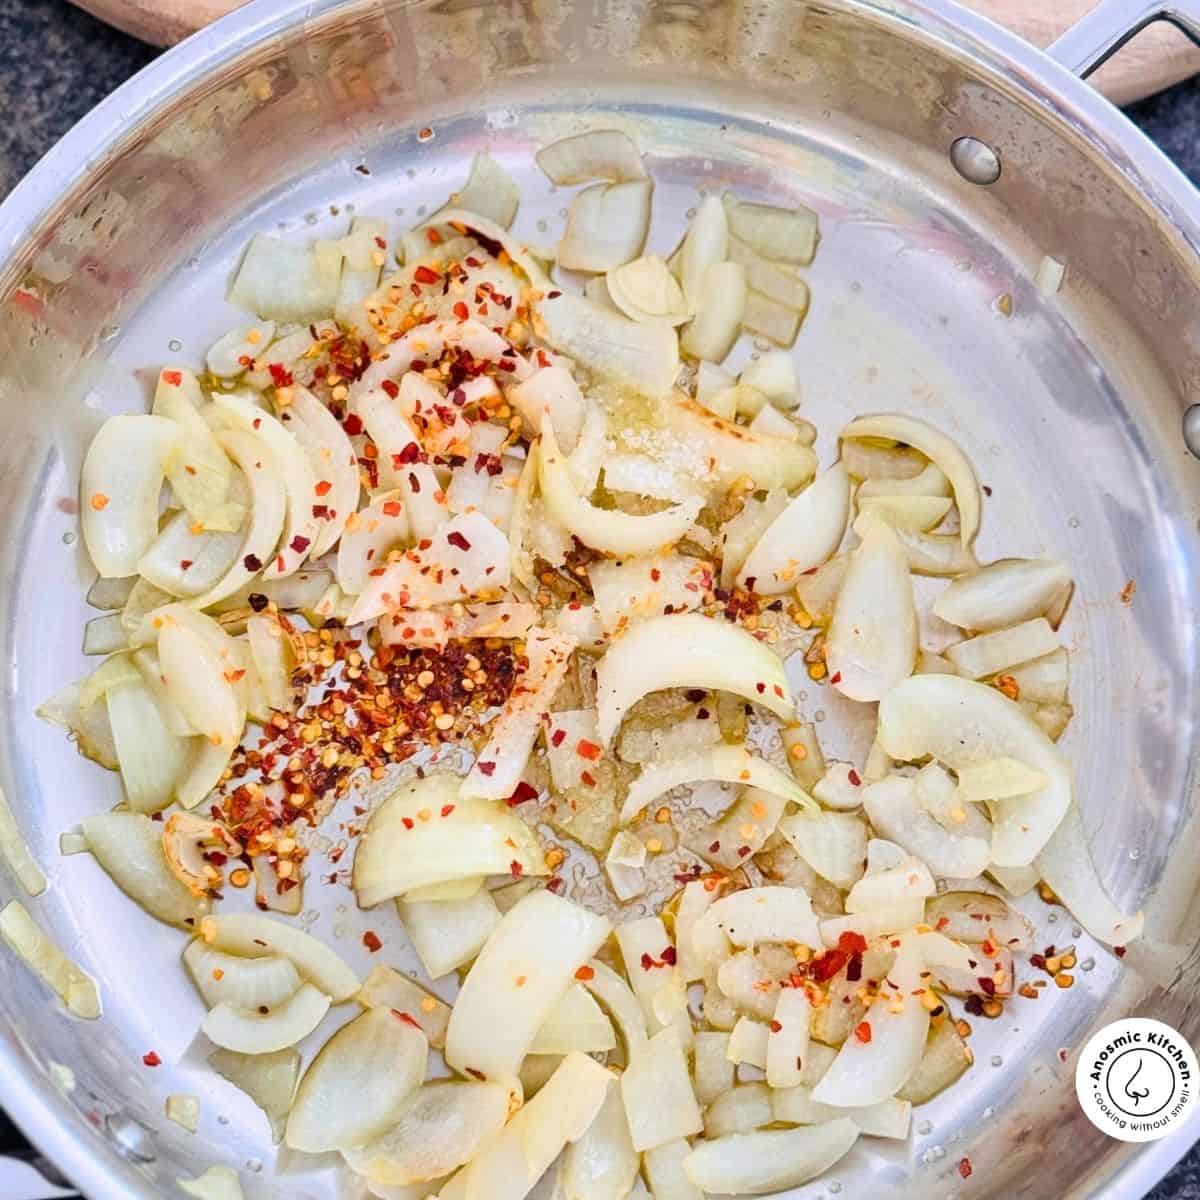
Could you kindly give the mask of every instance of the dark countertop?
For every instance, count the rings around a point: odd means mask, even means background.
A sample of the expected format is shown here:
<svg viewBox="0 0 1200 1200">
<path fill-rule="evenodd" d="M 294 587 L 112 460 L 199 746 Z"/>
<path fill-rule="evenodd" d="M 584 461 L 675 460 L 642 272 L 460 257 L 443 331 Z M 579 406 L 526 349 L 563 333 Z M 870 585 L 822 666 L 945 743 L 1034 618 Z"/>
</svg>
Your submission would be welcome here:
<svg viewBox="0 0 1200 1200">
<path fill-rule="evenodd" d="M 118 85 L 155 57 L 157 51 L 105 26 L 62 0 L 0 0 L 0 181 L 1 199 L 63 133 Z M 1184 170 L 1192 181 L 1200 185 L 1200 76 L 1130 108 L 1127 113 Z M 1200 1200 L 1200 1149 L 1198 1145 L 1146 1200 Z"/>
</svg>

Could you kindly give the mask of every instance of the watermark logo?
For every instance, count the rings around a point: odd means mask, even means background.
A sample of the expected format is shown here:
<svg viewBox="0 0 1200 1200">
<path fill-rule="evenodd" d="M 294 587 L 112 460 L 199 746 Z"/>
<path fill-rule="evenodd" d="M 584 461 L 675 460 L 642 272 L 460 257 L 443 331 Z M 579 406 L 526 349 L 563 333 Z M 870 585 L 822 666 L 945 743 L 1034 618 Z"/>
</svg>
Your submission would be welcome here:
<svg viewBox="0 0 1200 1200">
<path fill-rule="evenodd" d="M 1200 1077 L 1196 1056 L 1190 1045 L 1176 1030 L 1158 1021 L 1142 1018 L 1130 1018 L 1107 1025 L 1093 1036 L 1084 1047 L 1076 1067 L 1076 1093 L 1084 1112 L 1094 1125 L 1108 1135 L 1127 1142 L 1146 1142 L 1160 1139 L 1184 1122 L 1196 1103 Z"/>
</svg>

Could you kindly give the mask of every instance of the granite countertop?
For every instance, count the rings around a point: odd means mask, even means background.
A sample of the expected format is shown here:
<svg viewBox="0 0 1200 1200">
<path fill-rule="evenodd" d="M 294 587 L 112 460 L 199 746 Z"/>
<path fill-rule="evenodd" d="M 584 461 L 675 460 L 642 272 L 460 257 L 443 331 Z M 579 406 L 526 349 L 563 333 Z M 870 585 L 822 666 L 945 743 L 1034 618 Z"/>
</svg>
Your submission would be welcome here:
<svg viewBox="0 0 1200 1200">
<path fill-rule="evenodd" d="M 0 148 L 0 200 L 64 132 L 116 87 L 155 57 L 157 51 L 105 26 L 62 0 L 0 0 Z M 1200 185 L 1200 81 L 1198 77 L 1128 109 L 1128 114 L 1195 182 Z M 1200 1145 L 1150 1194 L 1147 1200 L 1200 1200 Z"/>
</svg>

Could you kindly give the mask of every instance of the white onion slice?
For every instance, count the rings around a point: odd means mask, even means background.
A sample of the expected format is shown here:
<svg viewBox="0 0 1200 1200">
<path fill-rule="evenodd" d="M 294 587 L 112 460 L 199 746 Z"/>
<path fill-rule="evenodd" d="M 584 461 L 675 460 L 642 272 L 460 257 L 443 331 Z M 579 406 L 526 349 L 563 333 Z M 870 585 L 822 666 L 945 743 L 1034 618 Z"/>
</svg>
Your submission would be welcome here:
<svg viewBox="0 0 1200 1200">
<path fill-rule="evenodd" d="M 455 319 L 417 326 L 375 354 L 370 365 L 351 389 L 351 409 L 357 412 L 361 397 L 378 393 L 381 384 L 387 380 L 400 380 L 416 361 L 437 362 L 449 348 L 458 348 L 483 361 L 511 360 L 513 353 L 505 339 L 478 320 L 459 321 Z M 511 241 L 503 230 L 470 214 L 460 213 L 462 217 L 491 237 Z M 513 245 L 514 255 L 520 251 Z"/>
<path fill-rule="evenodd" d="M 661 258 L 655 255 L 647 255 L 610 270 L 606 276 L 608 296 L 614 305 L 631 320 L 645 323 L 660 322 L 673 326 L 686 322 L 691 315 L 683 291 Z"/>
<path fill-rule="evenodd" d="M 654 1200 L 704 1200 L 704 1196 L 688 1177 L 682 1165 L 691 1152 L 691 1147 L 687 1139 L 679 1138 L 645 1152 L 643 1156 L 643 1168 Z"/>
<path fill-rule="evenodd" d="M 29 896 L 35 897 L 46 891 L 47 881 L 44 873 L 35 859 L 21 833 L 10 805 L 4 792 L 0 789 L 0 850 L 9 869 Z"/>
<path fill-rule="evenodd" d="M 576 194 L 568 207 L 566 229 L 557 249 L 557 262 L 564 269 L 601 273 L 609 271 L 638 257 L 644 248 L 650 220 L 653 183 L 648 177 L 614 184 L 595 184 Z"/>
<path fill-rule="evenodd" d="M 277 617 L 273 615 L 255 615 L 247 619 L 246 637 L 268 708 L 287 712 L 292 707 L 293 695 L 291 676 L 293 661 L 291 644 Z"/>
<path fill-rule="evenodd" d="M 780 823 L 779 830 L 797 852 L 820 876 L 842 889 L 850 888 L 862 877 L 866 857 L 867 839 L 866 823 L 859 817 L 848 813 L 822 811 L 785 817 Z"/>
<path fill-rule="evenodd" d="M 360 906 L 366 908 L 430 885 L 500 874 L 543 874 L 546 869 L 535 834 L 523 821 L 501 803 L 460 796 L 458 778 L 440 773 L 406 783 L 372 814 L 355 852 L 352 884 Z"/>
<path fill-rule="evenodd" d="M 951 495 L 950 482 L 940 468 L 930 462 L 916 475 L 905 478 L 878 477 L 865 479 L 857 492 L 858 502 L 871 498 L 900 496 L 947 497 Z"/>
<path fill-rule="evenodd" d="M 510 910 L 494 930 L 467 975 L 451 1016 L 446 1038 L 445 1061 L 460 1072 L 498 1082 L 513 1080 L 536 1034 L 574 978 L 576 972 L 597 950 L 612 928 L 607 920 L 543 890 L 531 893 Z"/>
<path fill-rule="evenodd" d="M 364 303 L 377 289 L 382 269 L 387 259 L 388 223 L 378 219 L 355 217 L 351 222 L 349 231 L 337 244 L 342 257 L 338 287 L 334 310 L 334 317 L 345 325 L 362 327 L 367 324 Z"/>
<path fill-rule="evenodd" d="M 410 536 L 409 519 L 398 489 L 377 494 L 368 506 L 351 516 L 338 544 L 336 572 L 337 583 L 348 596 L 358 595 L 366 585 L 371 571 L 385 563 L 389 551 L 407 544 Z"/>
<path fill-rule="evenodd" d="M 371 971 L 354 1000 L 366 1007 L 383 1007 L 405 1012 L 417 1022 L 433 1048 L 442 1049 L 451 1006 L 407 975 L 381 964 Z"/>
<path fill-rule="evenodd" d="M 1026 795 L 1045 787 L 1049 781 L 1044 774 L 1011 757 L 1001 756 L 961 768 L 958 772 L 957 800 L 962 803 L 999 800 Z"/>
<path fill-rule="evenodd" d="M 64 727 L 73 735 L 80 753 L 108 770 L 115 771 L 120 767 L 106 704 L 97 701 L 85 706 L 79 702 L 84 686 L 78 682 L 67 685 L 41 704 L 35 712 L 39 718 Z"/>
<path fill-rule="evenodd" d="M 238 1173 L 228 1166 L 214 1165 L 209 1167 L 199 1176 L 192 1180 L 176 1177 L 176 1183 L 182 1191 L 201 1200 L 245 1200 Z"/>
<path fill-rule="evenodd" d="M 558 140 L 539 150 L 535 156 L 538 165 L 551 182 L 559 186 L 569 186 L 601 179 L 617 182 L 645 177 L 645 170 L 634 140 L 623 131 L 612 129 L 596 129 Z"/>
<path fill-rule="evenodd" d="M 811 1003 L 803 988 L 785 988 L 780 991 L 773 1020 L 769 1028 L 765 1071 L 768 1085 L 774 1089 L 797 1086 L 803 1076 L 803 1064 L 808 1052 L 810 1033 Z"/>
<path fill-rule="evenodd" d="M 270 1124 L 273 1141 L 277 1143 L 282 1140 L 287 1114 L 290 1109 L 300 1072 L 300 1055 L 295 1049 L 290 1047 L 279 1051 L 260 1055 L 244 1055 L 232 1050 L 219 1049 L 209 1055 L 207 1061 L 220 1076 L 245 1093 L 266 1115 Z"/>
<path fill-rule="evenodd" d="M 668 1028 L 655 1035 L 630 1062 L 620 1080 L 621 1092 L 634 1148 L 642 1152 L 702 1131 L 703 1120 L 695 1098 L 689 1074 L 686 1054 L 676 1029 Z"/>
<path fill-rule="evenodd" d="M 631 987 L 643 1010 L 648 1031 L 653 1034 L 668 1026 L 675 1029 L 685 1050 L 691 1045 L 692 1029 L 687 1012 L 683 982 L 676 965 L 669 961 L 674 943 L 660 917 L 650 916 L 637 920 L 629 921 L 617 926 L 615 934 Z"/>
<path fill-rule="evenodd" d="M 643 1050 L 648 1039 L 646 1018 L 641 1005 L 628 984 L 614 970 L 598 960 L 593 960 L 586 964 L 591 974 L 584 972 L 583 985 L 596 997 L 611 1016 L 623 1042 L 627 1060 L 631 1061 Z"/>
<path fill-rule="evenodd" d="M 950 482 L 959 513 L 961 546 L 965 549 L 970 547 L 978 531 L 981 518 L 981 490 L 973 467 L 959 446 L 946 435 L 921 419 L 903 414 L 885 413 L 856 419 L 844 428 L 840 435 L 840 441 L 868 438 L 887 439 L 914 447 L 942 470 Z"/>
<path fill-rule="evenodd" d="M 360 1148 L 343 1148 L 343 1154 L 350 1167 L 374 1183 L 394 1187 L 439 1180 L 470 1160 L 503 1129 L 508 1115 L 508 1091 L 502 1085 L 469 1081 L 438 1081 L 425 1084 L 406 1098 L 394 1124 L 382 1136 Z"/>
<path fill-rule="evenodd" d="M 100 992 L 96 981 L 65 955 L 50 937 L 40 927 L 21 903 L 15 899 L 9 901 L 0 912 L 0 936 L 39 979 L 58 995 L 72 1015 L 88 1020 L 98 1019 L 102 1014 Z"/>
<path fill-rule="evenodd" d="M 706 1139 L 713 1139 L 731 1134 L 749 1132 L 772 1123 L 771 1089 L 763 1083 L 749 1083 L 733 1087 L 717 1098 L 706 1110 L 704 1134 Z"/>
<path fill-rule="evenodd" d="M 922 675 L 905 681 L 881 701 L 879 713 L 879 737 L 888 753 L 897 760 L 910 761 L 931 755 L 956 770 L 1000 756 L 1012 757 L 1047 776 L 1048 785 L 1026 796 L 1007 800 L 994 812 L 992 859 L 998 866 L 1026 866 L 1038 855 L 1068 810 L 1072 793 L 1070 770 L 1065 759 L 1024 711 L 993 687 L 945 675 Z"/>
<path fill-rule="evenodd" d="M 241 736 L 245 719 L 245 711 L 236 694 L 233 678 L 240 669 L 231 650 L 225 658 L 210 640 L 172 614 L 155 619 L 161 622 L 157 647 L 162 676 L 168 697 L 184 717 L 217 747 L 235 746 Z M 213 623 L 223 639 L 228 637 Z"/>
<path fill-rule="evenodd" d="M 972 573 L 978 569 L 978 564 L 970 548 L 963 546 L 958 534 L 936 534 L 894 527 L 894 533 L 901 544 L 909 563 L 910 570 L 917 575 L 936 577 L 954 577 Z"/>
<path fill-rule="evenodd" d="M 738 583 L 763 595 L 775 595 L 788 591 L 802 574 L 825 563 L 835 554 L 845 532 L 849 512 L 850 480 L 843 467 L 835 464 L 795 498 L 771 524 L 755 545 L 738 574 Z"/>
<path fill-rule="evenodd" d="M 448 610 L 405 610 L 380 617 L 379 628 L 383 644 L 440 648 L 454 640 L 485 638 L 520 638 L 526 635 L 538 619 L 540 612 L 532 604 L 495 602 L 453 606 Z M 454 612 L 455 607 L 464 609 L 459 615 Z"/>
<path fill-rule="evenodd" d="M 430 979 L 437 979 L 473 960 L 502 918 L 491 892 L 481 887 L 472 895 L 463 899 L 434 901 L 398 900 L 398 910 L 406 932 Z"/>
<path fill-rule="evenodd" d="M 695 1033 L 693 1059 L 693 1076 L 696 1099 L 705 1108 L 734 1087 L 735 1065 L 728 1053 L 730 1034 L 723 1032 L 702 1032 Z"/>
<path fill-rule="evenodd" d="M 225 913 L 206 916 L 200 924 L 200 937 L 213 949 L 252 958 L 278 954 L 289 959 L 304 979 L 338 1003 L 350 998 L 358 990 L 359 982 L 356 975 L 336 952 L 310 935 L 284 922 L 256 914 Z"/>
<path fill-rule="evenodd" d="M 757 291 L 747 291 L 742 318 L 742 329 L 758 338 L 764 338 L 781 347 L 791 347 L 797 338 L 804 313 L 785 307 Z"/>
<path fill-rule="evenodd" d="M 215 1045 L 244 1054 L 261 1054 L 275 1052 L 296 1044 L 313 1031 L 324 1017 L 330 1005 L 330 998 L 309 984 L 303 984 L 295 993 L 276 1008 L 266 1013 L 245 1011 L 223 1002 L 209 1012 L 201 1025 L 201 1030 Z"/>
<path fill-rule="evenodd" d="M 815 802 L 795 782 L 793 778 L 766 760 L 754 754 L 744 745 L 724 744 L 688 759 L 647 764 L 630 787 L 619 817 L 620 824 L 630 824 L 639 812 L 666 792 L 684 784 L 710 780 L 754 787 L 784 798 L 802 807 L 815 811 Z"/>
<path fill-rule="evenodd" d="M 290 388 L 290 403 L 284 415 L 292 417 L 287 425 L 308 455 L 316 480 L 310 503 L 313 509 L 324 508 L 326 515 L 311 514 L 318 520 L 316 535 L 308 552 L 310 558 L 316 560 L 336 543 L 350 515 L 357 510 L 361 486 L 357 459 L 350 439 L 328 408 L 303 386 L 293 384 Z"/>
<path fill-rule="evenodd" d="M 806 613 L 819 625 L 827 626 L 832 619 L 835 604 L 849 566 L 850 554 L 840 554 L 835 556 L 822 566 L 815 568 L 800 576 L 795 586 L 795 592 Z"/>
<path fill-rule="evenodd" d="M 844 932 L 854 932 L 870 940 L 885 935 L 908 932 L 924 921 L 926 901 L 922 896 L 909 899 L 894 899 L 889 908 L 873 908 L 868 911 L 839 917 L 828 918 L 820 922 L 820 930 L 823 943 L 827 948 L 835 948 Z"/>
<path fill-rule="evenodd" d="M 781 1192 L 818 1176 L 845 1156 L 859 1136 L 859 1130 L 851 1120 L 843 1119 L 816 1126 L 791 1130 L 770 1130 L 732 1135 L 698 1144 L 683 1162 L 688 1178 L 704 1192 L 728 1195 L 761 1195 Z"/>
<path fill-rule="evenodd" d="M 738 1019 L 731 1032 L 726 1052 L 731 1062 L 738 1065 L 745 1065 L 765 1071 L 769 1032 L 768 1026 L 761 1022 L 744 1016 Z"/>
<path fill-rule="evenodd" d="M 287 1122 L 284 1142 L 292 1149 L 313 1153 L 364 1145 L 386 1132 L 403 1114 L 406 1100 L 422 1083 L 428 1055 L 428 1041 L 412 1019 L 388 1009 L 371 1008 L 346 1024 L 326 1042 L 300 1081 Z"/>
<path fill-rule="evenodd" d="M 502 591 L 510 582 L 510 549 L 508 540 L 482 513 L 462 513 L 449 521 L 430 539 L 430 547 L 410 549 L 398 562 L 372 569 L 347 621 L 351 625 L 368 621 L 387 611 L 406 608 L 426 608 L 463 601 L 473 597 Z"/>
<path fill-rule="evenodd" d="M 137 573 L 137 563 L 158 536 L 159 497 L 167 471 L 180 451 L 183 430 L 175 421 L 152 415 L 122 415 L 109 418 L 95 435 L 85 456 L 80 476 L 80 517 L 85 546 L 100 576 L 119 579 Z"/>
<path fill-rule="evenodd" d="M 694 358 L 719 363 L 726 358 L 738 337 L 748 303 L 745 269 L 738 264 L 726 261 L 712 263 L 704 271 L 696 296 L 688 296 L 695 309 L 695 318 L 684 328 L 680 342 L 682 351 Z"/>
<path fill-rule="evenodd" d="M 792 942 L 813 947 L 821 946 L 820 932 L 809 897 L 802 888 L 767 886 L 746 889 L 718 899 L 696 923 L 693 934 L 693 942 L 698 948 L 711 943 L 714 932 L 719 933 L 729 942 L 738 947 L 751 947 L 763 942 Z"/>
<path fill-rule="evenodd" d="M 780 310 L 782 332 L 782 313 L 795 314 L 794 320 L 802 319 L 807 313 L 810 302 L 810 291 L 806 282 L 793 270 L 768 261 L 746 243 L 732 236 L 729 240 L 728 258 L 745 268 L 748 288 Z"/>
<path fill-rule="evenodd" d="M 858 701 L 877 701 L 912 673 L 917 651 L 917 621 L 914 596 L 907 561 L 892 531 L 880 520 L 864 516 L 854 525 L 863 542 L 854 551 L 835 604 L 826 645 L 826 659 L 830 682 L 844 695 Z"/>
<path fill-rule="evenodd" d="M 898 1099 L 915 1104 L 923 1104 L 938 1095 L 958 1079 L 973 1063 L 974 1055 L 956 1029 L 954 1020 L 946 1020 L 934 1024 L 930 1032 L 922 1059 L 906 1083 L 897 1094 Z"/>
<path fill-rule="evenodd" d="M 819 235 L 817 214 L 804 206 L 790 208 L 740 201 L 728 192 L 722 198 L 728 217 L 731 234 L 770 261 L 804 265 L 810 264 L 815 254 Z"/>
<path fill-rule="evenodd" d="M 774 832 L 790 801 L 788 797 L 772 791 L 750 786 L 745 788 L 719 819 L 706 825 L 686 839 L 688 847 L 719 869 L 731 872 L 741 866 L 746 859 L 760 851 Z"/>
<path fill-rule="evenodd" d="M 892 528 L 925 532 L 937 528 L 951 507 L 951 498 L 922 495 L 885 495 L 864 498 L 860 497 L 857 502 L 859 512 L 872 514 L 885 522 Z"/>
<path fill-rule="evenodd" d="M 564 1154 L 560 1178 L 567 1200 L 627 1200 L 638 1173 L 639 1157 L 632 1144 L 620 1087 L 615 1079 L 609 1086 L 605 1100 L 598 1114 L 584 1135 L 568 1146 Z"/>
<path fill-rule="evenodd" d="M 542 419 L 541 447 L 539 454 L 539 480 L 543 498 L 552 515 L 572 534 L 590 548 L 618 555 L 651 554 L 680 539 L 692 525 L 701 506 L 700 499 L 684 501 L 672 509 L 650 515 L 636 515 L 598 508 L 577 492 L 566 459 L 556 440 L 550 413 L 545 412 Z"/>
<path fill-rule="evenodd" d="M 950 939 L 975 944 L 988 940 L 1013 951 L 1029 950 L 1034 934 L 1032 925 L 1022 914 L 1011 908 L 1002 897 L 989 893 L 969 891 L 945 892 L 929 900 L 926 907 L 927 920 Z"/>
<path fill-rule="evenodd" d="M 712 566 L 705 561 L 667 554 L 598 562 L 589 567 L 589 577 L 596 607 L 605 633 L 612 635 L 635 620 L 660 615 L 667 609 L 674 613 L 684 612 L 700 606 L 712 584 Z"/>
<path fill-rule="evenodd" d="M 811 1088 L 802 1085 L 772 1092 L 771 1099 L 774 1120 L 782 1123 L 804 1125 L 816 1125 L 843 1118 L 852 1120 L 863 1135 L 892 1138 L 902 1140 L 907 1137 L 911 1120 L 911 1102 L 893 1098 L 863 1108 L 839 1108 L 814 1102 L 811 1098 Z"/>
<path fill-rule="evenodd" d="M 179 511 L 166 522 L 155 541 L 138 562 L 139 573 L 148 582 L 173 595 L 184 597 L 198 595 L 208 590 L 227 573 L 237 560 L 244 538 L 244 532 L 210 532 L 206 529 L 197 530 L 197 523 L 189 512 Z M 120 617 L 114 614 L 119 626 Z"/>
<path fill-rule="evenodd" d="M 933 612 L 941 619 L 965 629 L 984 632 L 1005 628 L 1046 614 L 1073 585 L 1069 565 L 1059 560 L 1003 559 L 980 568 L 967 578 L 953 581 L 933 603 Z"/>
<path fill-rule="evenodd" d="M 785 415 L 771 404 L 764 404 L 747 427 L 753 432 L 797 441 L 810 446 L 816 442 L 817 428 L 806 421 Z"/>
<path fill-rule="evenodd" d="M 610 743 L 628 709 L 646 694 L 668 688 L 698 688 L 728 691 L 760 704 L 785 721 L 794 713 L 786 677 L 779 658 L 771 649 L 737 626 L 696 614 L 657 617 L 637 624 L 614 642 L 597 667 L 597 695 L 600 735 L 605 744 Z"/>
<path fill-rule="evenodd" d="M 1020 699 L 1034 704 L 1063 705 L 1067 699 L 1069 676 L 1069 657 L 1065 648 L 1060 647 L 1051 653 L 1014 667 L 1006 672 L 1015 684 Z"/>
<path fill-rule="evenodd" d="M 852 887 L 844 899 L 847 914 L 871 913 L 881 910 L 897 911 L 936 893 L 936 886 L 929 868 L 917 858 L 903 858 L 904 852 L 896 845 L 895 850 L 901 858 L 897 865 L 874 870 L 868 856 L 868 873 Z"/>
<path fill-rule="evenodd" d="M 595 1000 L 579 983 L 573 983 L 565 991 L 536 1034 L 528 1053 L 542 1055 L 564 1055 L 573 1051 L 588 1053 L 602 1053 L 616 1048 L 616 1039 L 611 1022 L 604 1014 Z"/>
<path fill-rule="evenodd" d="M 506 229 L 512 226 L 519 206 L 520 194 L 518 186 L 506 170 L 486 152 L 476 152 L 467 181 L 461 190 L 451 194 L 446 207 L 476 213 Z M 433 224 L 443 219 L 440 213 L 435 213 L 426 223 Z"/>
<path fill-rule="evenodd" d="M 330 316 L 335 305 L 339 280 L 341 256 L 319 255 L 308 245 L 291 244 L 266 234 L 256 234 L 249 243 L 228 295 L 230 302 L 261 317 L 280 321 L 306 323 Z"/>
<path fill-rule="evenodd" d="M 212 950 L 199 939 L 193 939 L 184 950 L 183 961 L 205 1002 L 210 1008 L 224 1002 L 243 1009 L 252 1010 L 262 1006 L 273 1008 L 283 1003 L 299 989 L 302 980 L 290 960 L 276 956 L 249 959 Z"/>
<path fill-rule="evenodd" d="M 568 452 L 576 446 L 584 423 L 587 406 L 579 386 L 566 366 L 558 363 L 540 368 L 519 384 L 508 391 L 507 398 L 520 414 L 528 430 L 537 436 L 542 433 L 542 413 L 549 412 L 556 433 L 561 436 L 563 448 Z"/>
<path fill-rule="evenodd" d="M 275 324 L 270 320 L 232 329 L 220 337 L 210 346 L 205 359 L 209 372 L 223 379 L 232 379 L 241 374 L 247 369 L 245 360 L 256 358 L 256 352 L 269 346 L 275 334 Z"/>
<path fill-rule="evenodd" d="M 982 634 L 951 646 L 945 651 L 945 655 L 963 677 L 977 679 L 1004 671 L 1009 668 L 1054 652 L 1059 646 L 1058 640 L 1045 618 L 1038 617 L 1009 628 Z"/>
<path fill-rule="evenodd" d="M 146 813 L 158 811 L 170 804 L 181 776 L 187 766 L 190 749 L 188 741 L 171 733 L 166 714 L 153 693 L 138 676 L 136 681 L 123 683 L 105 694 L 109 724 L 128 804 L 135 812 Z"/>
<path fill-rule="evenodd" d="M 830 760 L 827 764 L 824 773 L 812 789 L 812 794 L 824 807 L 838 811 L 852 811 L 861 807 L 861 777 L 851 764 L 834 760 Z"/>
</svg>

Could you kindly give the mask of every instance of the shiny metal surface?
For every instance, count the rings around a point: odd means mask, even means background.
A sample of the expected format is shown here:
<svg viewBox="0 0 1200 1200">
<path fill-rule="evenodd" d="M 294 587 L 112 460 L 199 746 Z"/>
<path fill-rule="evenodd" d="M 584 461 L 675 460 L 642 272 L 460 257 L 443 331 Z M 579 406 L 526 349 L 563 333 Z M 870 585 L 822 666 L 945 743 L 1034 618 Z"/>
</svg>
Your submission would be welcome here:
<svg viewBox="0 0 1200 1200">
<path fill-rule="evenodd" d="M 196 363 L 210 339 L 237 316 L 222 300 L 226 279 L 251 231 L 341 232 L 352 209 L 411 222 L 462 181 L 472 153 L 485 146 L 519 177 L 525 197 L 516 228 L 534 241 L 556 238 L 565 201 L 532 168 L 532 149 L 566 131 L 616 122 L 636 132 L 658 183 L 652 247 L 668 250 L 701 189 L 731 187 L 756 200 L 804 200 L 822 213 L 823 245 L 810 275 L 815 302 L 796 349 L 797 370 L 823 462 L 835 455 L 834 433 L 850 413 L 896 407 L 929 416 L 962 441 L 990 489 L 980 555 L 1059 553 L 1075 563 L 1079 590 L 1065 633 L 1073 652 L 1071 757 L 1097 861 L 1118 902 L 1146 905 L 1153 937 L 1194 947 L 1200 929 L 1192 819 L 1200 741 L 1200 465 L 1183 444 L 1183 416 L 1200 388 L 1198 199 L 1184 180 L 1115 110 L 1046 56 L 943 0 L 518 0 L 511 3 L 259 0 L 166 55 L 78 126 L 0 208 L 0 399 L 7 425 L 0 447 L 5 529 L 0 619 L 5 668 L 0 747 L 3 783 L 53 885 L 30 909 L 103 983 L 107 1017 L 97 1024 L 69 1020 L 8 955 L 0 956 L 0 1102 L 92 1200 L 171 1195 L 174 1179 L 219 1160 L 240 1169 L 249 1198 L 337 1196 L 337 1164 L 275 1153 L 258 1110 L 207 1070 L 193 1036 L 202 1010 L 176 961 L 183 938 L 136 912 L 86 857 L 58 858 L 58 833 L 119 799 L 119 787 L 31 715 L 40 699 L 87 668 L 78 650 L 87 577 L 70 508 L 81 449 L 102 413 L 143 407 L 145 372 L 170 357 Z M 1074 1100 L 1072 1054 L 1098 1024 L 1131 1010 L 1161 1018 L 1200 1042 L 1194 960 L 1167 991 L 1150 988 L 1036 900 L 1025 905 L 1047 943 L 1079 945 L 1078 985 L 975 1025 L 975 1071 L 919 1114 L 912 1146 L 866 1143 L 832 1173 L 844 1196 L 1140 1197 L 1200 1131 L 1197 1121 L 1156 1146 L 1111 1143 L 1086 1123 Z M 362 931 L 376 929 L 392 965 L 414 965 L 390 913 L 358 914 L 345 887 L 309 887 L 315 927 L 365 972 Z M 959 136 L 979 137 L 1002 157 L 1003 175 L 987 189 L 961 179 L 947 153 Z M 189 1136 L 162 1116 L 170 1092 L 196 1093 L 204 1106 L 199 1136 Z M 844 715 L 823 690 L 802 698 L 836 754 Z M 1068 264 L 1062 292 L 1045 297 L 1032 282 L 1044 254 Z M 70 1064 L 77 1083 L 63 1093 L 48 1074 L 53 1062 Z M 812 1199 L 834 1192 L 828 1178 L 794 1193 Z M 968 1184 L 955 1169 L 963 1156 L 975 1167 Z M 165 1066 L 140 1065 L 152 1048 Z"/>
<path fill-rule="evenodd" d="M 1088 76 L 1148 25 L 1159 20 L 1167 21 L 1176 26 L 1194 42 L 1200 45 L 1200 7 L 1195 0 L 1180 0 L 1174 4 L 1157 0 L 1101 0 L 1086 15 L 1047 48 L 1047 53 L 1069 69 L 1084 77 Z"/>
</svg>

